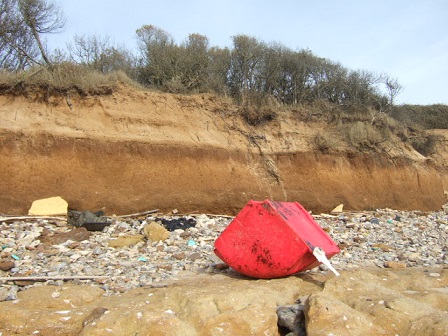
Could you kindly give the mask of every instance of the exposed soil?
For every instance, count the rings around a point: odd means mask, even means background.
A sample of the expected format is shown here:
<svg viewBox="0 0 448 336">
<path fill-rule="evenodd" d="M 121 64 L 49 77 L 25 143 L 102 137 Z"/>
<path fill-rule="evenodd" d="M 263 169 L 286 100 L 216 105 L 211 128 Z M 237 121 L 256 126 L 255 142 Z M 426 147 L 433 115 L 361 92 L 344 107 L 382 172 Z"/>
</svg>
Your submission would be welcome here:
<svg viewBox="0 0 448 336">
<path fill-rule="evenodd" d="M 158 208 L 163 212 L 177 208 L 182 213 L 201 212 L 235 214 L 248 200 L 269 198 L 286 201 L 298 201 L 312 211 L 328 211 L 342 202 L 346 209 L 356 210 L 388 207 L 398 209 L 438 210 L 446 201 L 444 193 L 448 184 L 446 163 L 447 153 L 444 147 L 446 131 L 436 130 L 440 138 L 437 153 L 430 158 L 423 157 L 409 146 L 397 142 L 385 144 L 381 154 L 373 151 L 365 153 L 354 151 L 336 137 L 337 149 L 330 153 L 322 153 L 316 149 L 313 140 L 316 134 L 324 131 L 331 135 L 331 127 L 321 122 L 306 122 L 281 112 L 278 119 L 262 126 L 248 127 L 237 115 L 236 108 L 229 100 L 206 94 L 187 96 L 165 94 L 122 87 L 119 91 L 109 96 L 83 98 L 72 96 L 68 105 L 66 97 L 44 97 L 38 92 L 35 97 L 0 96 L 0 213 L 23 214 L 27 212 L 33 200 L 59 195 L 68 201 L 70 207 L 80 210 L 104 210 L 106 214 L 122 214 Z"/>
</svg>

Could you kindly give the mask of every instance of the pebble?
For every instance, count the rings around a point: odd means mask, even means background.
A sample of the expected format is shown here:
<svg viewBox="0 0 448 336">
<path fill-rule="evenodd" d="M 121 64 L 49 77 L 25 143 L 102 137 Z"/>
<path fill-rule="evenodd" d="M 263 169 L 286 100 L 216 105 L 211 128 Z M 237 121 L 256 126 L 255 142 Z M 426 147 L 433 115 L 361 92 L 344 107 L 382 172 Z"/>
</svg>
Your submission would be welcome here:
<svg viewBox="0 0 448 336">
<path fill-rule="evenodd" d="M 85 283 L 101 287 L 107 295 L 114 295 L 135 288 L 149 286 L 162 286 L 170 280 L 175 280 L 186 271 L 195 273 L 234 272 L 213 253 L 214 241 L 229 224 L 233 218 L 203 215 L 186 216 L 169 216 L 160 217 L 149 216 L 142 220 L 116 218 L 102 231 L 88 233 L 45 220 L 33 221 L 19 221 L 0 224 L 0 277 L 16 276 L 23 274 L 35 276 L 105 276 L 105 279 L 76 280 L 76 283 Z M 399 268 L 420 266 L 431 268 L 430 278 L 440 276 L 439 268 L 448 267 L 448 250 L 445 237 L 448 224 L 448 205 L 443 210 L 426 214 L 416 211 L 402 211 L 383 209 L 367 212 L 346 212 L 338 216 L 316 216 L 316 221 L 341 248 L 341 253 L 334 256 L 330 261 L 338 271 L 360 267 L 380 267 Z M 168 239 L 157 241 L 142 239 L 146 225 L 153 222 L 165 225 L 169 233 Z M 0 300 L 15 299 L 17 291 L 43 284 L 38 282 L 24 287 L 11 281 L 0 283 L 2 290 Z M 110 243 L 129 238 L 140 237 L 128 245 L 112 248 Z M 47 284 L 62 285 L 63 281 L 48 280 Z M 330 272 L 323 266 L 312 272 Z M 72 230 L 76 235 L 69 235 Z"/>
</svg>

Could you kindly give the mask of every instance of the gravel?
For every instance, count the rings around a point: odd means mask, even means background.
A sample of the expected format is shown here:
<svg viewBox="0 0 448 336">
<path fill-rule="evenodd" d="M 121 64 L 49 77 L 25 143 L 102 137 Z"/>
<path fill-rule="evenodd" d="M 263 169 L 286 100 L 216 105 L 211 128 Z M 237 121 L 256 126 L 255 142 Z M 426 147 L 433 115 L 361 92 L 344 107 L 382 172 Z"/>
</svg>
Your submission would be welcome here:
<svg viewBox="0 0 448 336">
<path fill-rule="evenodd" d="M 85 236 L 77 235 L 80 241 L 70 239 L 62 243 L 51 244 L 51 237 L 72 230 L 65 222 L 50 220 L 3 222 L 0 226 L 0 277 L 31 276 L 35 277 L 94 276 L 105 278 L 69 280 L 74 283 L 87 283 L 99 286 L 109 295 L 125 292 L 133 288 L 149 286 L 156 287 L 166 285 L 168 281 L 175 280 L 186 274 L 232 272 L 213 253 L 213 242 L 233 219 L 228 217 L 195 215 L 191 216 L 179 216 L 147 217 L 139 219 L 113 219 L 111 225 L 100 232 L 90 232 Z M 448 234 L 448 206 L 441 211 L 428 213 L 383 209 L 367 212 L 346 212 L 339 215 L 318 215 L 314 218 L 341 248 L 341 253 L 331 259 L 332 265 L 339 271 L 359 267 L 421 267 L 442 268 L 448 266 L 448 249 L 446 241 Z M 126 237 L 142 236 L 145 226 L 154 221 L 169 228 L 169 238 L 163 241 L 141 241 L 131 246 L 115 248 L 109 247 L 110 240 Z M 0 281 L 0 300 L 14 300 L 18 291 L 34 286 L 47 284 L 62 285 L 64 280 L 49 280 L 44 282 L 22 281 Z M 309 272 L 327 272 L 326 266 L 321 266 Z"/>
</svg>

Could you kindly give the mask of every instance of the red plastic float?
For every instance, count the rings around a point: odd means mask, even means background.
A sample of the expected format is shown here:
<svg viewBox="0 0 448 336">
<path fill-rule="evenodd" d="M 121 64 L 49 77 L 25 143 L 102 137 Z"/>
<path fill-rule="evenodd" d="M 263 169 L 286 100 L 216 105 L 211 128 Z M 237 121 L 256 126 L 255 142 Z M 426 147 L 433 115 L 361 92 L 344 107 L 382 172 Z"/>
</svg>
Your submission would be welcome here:
<svg viewBox="0 0 448 336">
<path fill-rule="evenodd" d="M 341 251 L 337 245 L 302 206 L 296 202 L 280 202 L 268 200 L 260 202 L 251 200 L 240 212 L 216 240 L 215 245 L 215 254 L 236 271 L 245 275 L 256 278 L 275 278 L 282 277 L 313 268 L 321 264 L 323 259 L 328 266 L 329 264 L 325 261 Z M 338 274 L 330 265 L 331 269 Z"/>
</svg>

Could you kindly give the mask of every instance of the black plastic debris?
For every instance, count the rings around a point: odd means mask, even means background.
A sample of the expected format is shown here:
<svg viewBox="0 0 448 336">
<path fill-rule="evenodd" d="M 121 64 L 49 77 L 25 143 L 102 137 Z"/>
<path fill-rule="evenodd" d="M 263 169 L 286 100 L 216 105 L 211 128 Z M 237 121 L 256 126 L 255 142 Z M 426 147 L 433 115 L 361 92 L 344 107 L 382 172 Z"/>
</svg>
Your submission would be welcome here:
<svg viewBox="0 0 448 336">
<path fill-rule="evenodd" d="M 180 229 L 185 230 L 191 227 L 195 227 L 197 221 L 193 218 L 189 218 L 181 217 L 179 218 L 171 219 L 159 218 L 155 218 L 155 221 L 160 223 L 169 231 L 173 231 L 177 229 Z"/>
<path fill-rule="evenodd" d="M 105 216 L 103 211 L 92 212 L 88 211 L 84 211 L 82 212 L 74 210 L 68 210 L 67 219 L 67 224 L 77 227 L 83 227 L 90 231 L 101 231 L 107 226 L 111 225 L 111 220 Z"/>
</svg>

